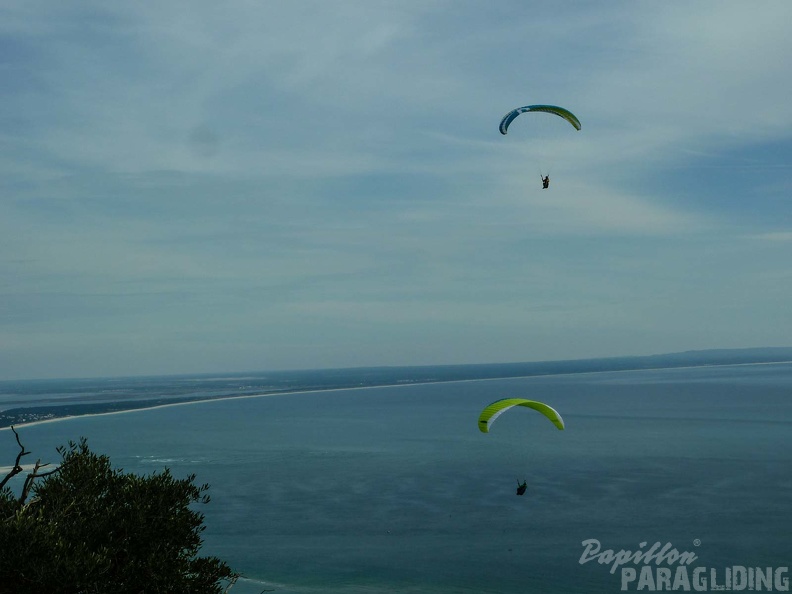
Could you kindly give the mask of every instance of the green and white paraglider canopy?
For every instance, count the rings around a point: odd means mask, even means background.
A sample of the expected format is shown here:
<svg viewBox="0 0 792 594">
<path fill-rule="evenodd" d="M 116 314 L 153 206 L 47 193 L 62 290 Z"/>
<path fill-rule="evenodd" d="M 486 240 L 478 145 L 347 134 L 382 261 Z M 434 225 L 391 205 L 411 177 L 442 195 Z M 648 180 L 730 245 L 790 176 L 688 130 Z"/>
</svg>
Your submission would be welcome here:
<svg viewBox="0 0 792 594">
<path fill-rule="evenodd" d="M 492 403 L 483 409 L 480 415 L 478 422 L 478 426 L 481 432 L 488 433 L 490 428 L 497 418 L 506 411 L 518 406 L 525 407 L 538 411 L 550 420 L 559 430 L 563 430 L 565 426 L 563 419 L 557 411 L 548 405 L 541 402 L 518 398 L 506 398 Z"/>
<path fill-rule="evenodd" d="M 531 112 L 548 113 L 556 115 L 564 119 L 572 125 L 578 132 L 581 128 L 581 124 L 577 117 L 570 111 L 561 107 L 550 105 L 529 105 L 514 109 L 508 113 L 502 118 L 499 128 L 501 134 L 506 135 L 510 124 L 522 113 Z"/>
</svg>

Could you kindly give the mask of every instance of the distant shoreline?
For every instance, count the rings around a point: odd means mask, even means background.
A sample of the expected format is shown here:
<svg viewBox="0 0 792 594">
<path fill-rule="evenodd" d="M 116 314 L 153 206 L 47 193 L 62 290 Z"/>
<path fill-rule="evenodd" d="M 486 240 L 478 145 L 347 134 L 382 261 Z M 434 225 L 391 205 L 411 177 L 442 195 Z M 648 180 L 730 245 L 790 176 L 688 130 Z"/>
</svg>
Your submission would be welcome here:
<svg viewBox="0 0 792 594">
<path fill-rule="evenodd" d="M 8 430 L 11 426 L 18 427 L 26 427 L 70 420 L 80 418 L 113 415 L 171 407 L 222 401 L 292 395 L 299 395 L 352 390 L 364 390 L 378 388 L 394 388 L 441 383 L 463 383 L 510 379 L 524 379 L 612 373 L 621 373 L 725 367 L 736 367 L 792 364 L 791 360 L 706 363 L 669 365 L 662 367 L 643 366 L 606 369 L 588 369 L 539 372 L 522 375 L 511 375 L 438 379 L 412 380 L 404 379 L 394 383 L 372 383 L 368 385 L 343 385 L 304 389 L 298 388 L 248 394 L 176 398 L 169 401 L 160 399 L 131 401 L 126 403 L 110 402 L 93 404 L 57 405 L 8 410 L 0 412 L 0 431 Z M 86 412 L 69 412 L 75 409 Z"/>
</svg>

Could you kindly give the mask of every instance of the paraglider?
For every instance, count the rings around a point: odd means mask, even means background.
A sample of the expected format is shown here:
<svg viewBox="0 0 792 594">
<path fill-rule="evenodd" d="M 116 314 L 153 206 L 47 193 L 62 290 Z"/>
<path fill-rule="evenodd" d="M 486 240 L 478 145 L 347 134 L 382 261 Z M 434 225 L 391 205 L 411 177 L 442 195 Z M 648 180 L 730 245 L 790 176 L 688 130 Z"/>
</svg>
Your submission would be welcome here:
<svg viewBox="0 0 792 594">
<path fill-rule="evenodd" d="M 538 411 L 553 423 L 560 431 L 566 427 L 560 414 L 554 409 L 545 403 L 521 398 L 506 398 L 494 402 L 484 408 L 479 417 L 478 424 L 479 430 L 484 433 L 488 433 L 495 420 L 505 412 L 518 407 L 524 407 Z M 521 484 L 518 479 L 516 495 L 520 496 L 524 495 L 527 489 L 527 482 L 525 479 Z"/>
<path fill-rule="evenodd" d="M 501 120 L 499 128 L 501 134 L 506 135 L 510 125 L 520 114 L 528 112 L 540 112 L 554 114 L 566 120 L 578 131 L 582 128 L 579 119 L 573 113 L 566 109 L 561 107 L 550 105 L 530 105 L 528 106 L 520 107 L 513 110 L 506 114 Z"/>
<path fill-rule="evenodd" d="M 538 411 L 550 420 L 560 431 L 566 427 L 560 414 L 554 409 L 548 405 L 541 402 L 518 398 L 506 398 L 494 402 L 484 408 L 479 417 L 478 425 L 481 432 L 488 433 L 491 426 L 500 415 L 516 406 L 520 406 L 530 408 Z"/>
<path fill-rule="evenodd" d="M 506 135 L 511 124 L 519 115 L 528 112 L 552 114 L 562 118 L 574 127 L 578 132 L 581 128 L 581 124 L 579 120 L 573 113 L 566 109 L 558 106 L 548 105 L 529 105 L 514 109 L 506 114 L 502 119 L 499 126 L 499 130 L 501 134 Z M 549 175 L 545 175 L 541 175 L 543 189 L 549 189 Z"/>
</svg>

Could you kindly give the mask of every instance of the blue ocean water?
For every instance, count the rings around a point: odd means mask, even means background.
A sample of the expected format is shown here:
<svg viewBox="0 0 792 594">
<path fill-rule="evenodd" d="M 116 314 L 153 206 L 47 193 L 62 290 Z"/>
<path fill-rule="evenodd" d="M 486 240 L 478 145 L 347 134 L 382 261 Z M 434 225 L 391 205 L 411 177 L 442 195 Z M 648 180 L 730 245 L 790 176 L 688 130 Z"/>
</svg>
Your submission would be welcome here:
<svg viewBox="0 0 792 594">
<path fill-rule="evenodd" d="M 272 588 L 284 593 L 476 592 L 485 593 L 619 592 L 620 574 L 594 561 L 580 563 L 585 539 L 598 539 L 603 549 L 638 551 L 640 543 L 671 543 L 676 550 L 696 553 L 696 564 L 710 568 L 792 566 L 792 364 L 774 364 L 595 373 L 334 390 L 204 402 L 108 415 L 79 417 L 19 428 L 25 445 L 36 456 L 56 462 L 55 447 L 85 435 L 94 451 L 108 454 L 124 470 L 148 474 L 168 466 L 177 477 L 195 473 L 198 483 L 211 483 L 212 502 L 200 509 L 206 515 L 205 554 L 219 555 L 246 576 L 231 592 L 246 594 Z M 536 412 L 521 408 L 501 417 L 488 435 L 478 432 L 476 420 L 482 407 L 503 397 L 526 397 L 546 402 L 561 412 L 568 428 L 561 432 Z M 0 437 L 9 464 L 17 446 L 3 430 Z M 514 496 L 517 479 L 530 485 L 525 497 Z"/>
</svg>

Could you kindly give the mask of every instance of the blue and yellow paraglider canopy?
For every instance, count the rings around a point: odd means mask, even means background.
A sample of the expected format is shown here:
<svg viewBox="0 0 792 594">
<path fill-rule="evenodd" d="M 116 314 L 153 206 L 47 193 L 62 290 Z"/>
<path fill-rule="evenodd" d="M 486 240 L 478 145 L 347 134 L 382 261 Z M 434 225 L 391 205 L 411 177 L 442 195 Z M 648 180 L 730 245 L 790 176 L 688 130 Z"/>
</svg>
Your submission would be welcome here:
<svg viewBox="0 0 792 594">
<path fill-rule="evenodd" d="M 565 426 L 563 419 L 557 411 L 546 404 L 536 401 L 518 398 L 506 398 L 492 403 L 486 407 L 481 413 L 478 422 L 478 426 L 481 432 L 488 433 L 491 426 L 498 417 L 506 411 L 518 406 L 530 408 L 535 410 L 541 413 L 551 421 L 559 430 L 563 430 Z"/>
<path fill-rule="evenodd" d="M 578 131 L 582 128 L 579 119 L 573 113 L 566 109 L 561 107 L 550 105 L 529 105 L 514 109 L 504 116 L 500 123 L 499 129 L 502 135 L 506 135 L 509 125 L 521 114 L 527 112 L 541 112 L 553 114 L 563 118 L 573 126 Z"/>
</svg>

